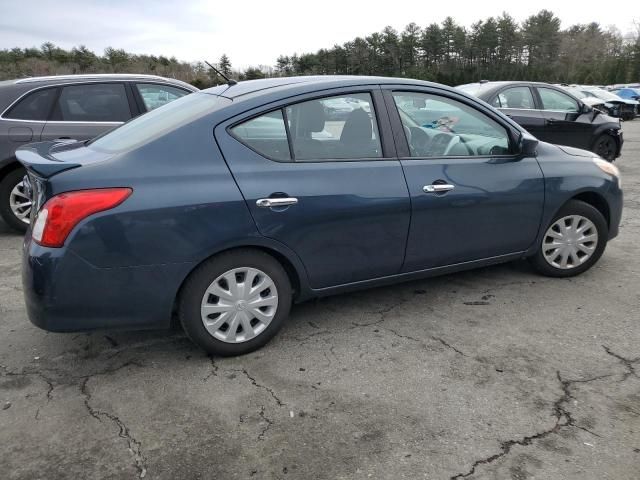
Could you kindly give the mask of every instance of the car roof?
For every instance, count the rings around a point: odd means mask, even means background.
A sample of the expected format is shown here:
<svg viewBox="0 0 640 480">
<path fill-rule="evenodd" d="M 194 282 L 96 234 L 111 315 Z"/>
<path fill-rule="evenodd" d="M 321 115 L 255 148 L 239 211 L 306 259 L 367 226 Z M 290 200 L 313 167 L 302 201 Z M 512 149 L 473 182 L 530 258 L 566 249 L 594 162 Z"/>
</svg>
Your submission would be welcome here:
<svg viewBox="0 0 640 480">
<path fill-rule="evenodd" d="M 329 75 L 321 76 L 294 76 L 242 81 L 236 84 L 219 86 L 204 90 L 202 92 L 223 96 L 232 99 L 271 90 L 283 93 L 289 90 L 298 90 L 302 87 L 307 86 L 317 89 L 347 86 L 372 85 L 379 84 L 395 84 L 429 86 L 443 88 L 443 85 L 425 81 L 402 78 L 389 77 L 369 76 Z"/>
<path fill-rule="evenodd" d="M 7 80 L 0 82 L 0 89 L 4 87 L 13 87 L 21 91 L 25 91 L 34 88 L 45 86 L 53 86 L 66 83 L 110 81 L 137 81 L 160 82 L 178 86 L 192 91 L 199 91 L 196 87 L 180 80 L 153 75 L 141 74 L 80 74 L 78 75 L 63 75 L 45 76 L 29 77 Z"/>
</svg>

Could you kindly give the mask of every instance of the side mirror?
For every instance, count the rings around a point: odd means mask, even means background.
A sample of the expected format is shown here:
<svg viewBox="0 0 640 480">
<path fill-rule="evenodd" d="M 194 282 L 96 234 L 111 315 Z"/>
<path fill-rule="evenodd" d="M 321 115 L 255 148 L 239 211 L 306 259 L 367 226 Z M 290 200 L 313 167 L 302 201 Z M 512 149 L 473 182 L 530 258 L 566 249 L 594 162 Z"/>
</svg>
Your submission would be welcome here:
<svg viewBox="0 0 640 480">
<path fill-rule="evenodd" d="M 531 157 L 536 155 L 537 149 L 539 142 L 537 139 L 527 134 L 523 134 L 520 138 L 519 145 L 519 150 L 524 156 Z"/>
<path fill-rule="evenodd" d="M 594 110 L 593 109 L 591 106 L 584 104 L 582 104 L 580 112 L 581 113 L 583 114 L 590 113 Z"/>
</svg>

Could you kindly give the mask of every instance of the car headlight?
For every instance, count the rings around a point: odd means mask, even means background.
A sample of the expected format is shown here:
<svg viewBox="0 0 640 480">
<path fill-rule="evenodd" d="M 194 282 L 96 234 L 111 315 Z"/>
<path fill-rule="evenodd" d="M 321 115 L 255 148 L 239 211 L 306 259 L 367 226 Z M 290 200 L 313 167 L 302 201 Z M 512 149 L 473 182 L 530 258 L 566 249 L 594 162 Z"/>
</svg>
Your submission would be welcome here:
<svg viewBox="0 0 640 480">
<path fill-rule="evenodd" d="M 618 185 L 621 186 L 621 177 L 619 169 L 612 163 L 609 162 L 597 157 L 593 157 L 594 162 L 602 171 L 615 177 L 618 179 Z"/>
</svg>

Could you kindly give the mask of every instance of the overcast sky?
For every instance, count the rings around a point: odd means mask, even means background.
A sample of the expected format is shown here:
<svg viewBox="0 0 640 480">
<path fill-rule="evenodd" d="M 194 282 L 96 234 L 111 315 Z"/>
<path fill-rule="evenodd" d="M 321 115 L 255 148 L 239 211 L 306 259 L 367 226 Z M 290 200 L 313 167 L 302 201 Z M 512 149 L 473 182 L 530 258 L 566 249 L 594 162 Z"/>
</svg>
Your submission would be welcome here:
<svg viewBox="0 0 640 480">
<path fill-rule="evenodd" d="M 129 52 L 173 56 L 185 61 L 217 60 L 223 52 L 229 56 L 235 69 L 260 64 L 273 65 L 279 55 L 314 51 L 378 31 L 389 25 L 399 30 L 412 21 L 422 26 L 441 21 L 449 15 L 465 27 L 485 17 L 499 15 L 505 10 L 519 21 L 543 8 L 551 9 L 561 20 L 563 27 L 576 23 L 598 22 L 605 26 L 614 25 L 624 33 L 632 31 L 635 21 L 640 23 L 640 4 L 635 0 L 622 0 L 614 2 L 538 1 L 507 2 L 503 0 L 468 1 L 399 0 L 380 2 L 358 2 L 346 0 L 325 0 L 318 2 L 299 0 L 254 0 L 218 1 L 188 0 L 175 1 L 149 0 L 117 0 L 107 1 L 85 0 L 32 0 L 24 3 L 16 0 L 0 0 L 0 48 L 39 46 L 47 40 L 67 49 L 82 44 L 100 55 L 107 46 L 123 48 Z M 384 5 L 384 11 L 376 11 L 376 5 Z"/>
</svg>

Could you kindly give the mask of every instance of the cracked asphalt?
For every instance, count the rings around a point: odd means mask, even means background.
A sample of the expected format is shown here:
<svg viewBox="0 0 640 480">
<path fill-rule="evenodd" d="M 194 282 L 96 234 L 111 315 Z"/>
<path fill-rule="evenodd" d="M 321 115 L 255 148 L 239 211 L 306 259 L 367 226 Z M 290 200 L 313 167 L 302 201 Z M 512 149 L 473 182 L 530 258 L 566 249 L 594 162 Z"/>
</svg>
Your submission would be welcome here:
<svg viewBox="0 0 640 480">
<path fill-rule="evenodd" d="M 616 162 L 623 174 L 625 209 L 620 236 L 610 244 L 596 268 L 574 279 L 550 279 L 535 275 L 524 261 L 295 305 L 290 321 L 266 348 L 241 358 L 208 358 L 185 338 L 181 331 L 56 334 L 43 332 L 28 322 L 23 305 L 20 277 L 21 238 L 0 225 L 0 477 L 4 479 L 249 479 L 617 479 L 639 479 L 640 475 L 640 286 L 640 120 L 624 123 L 624 156 Z"/>
</svg>

